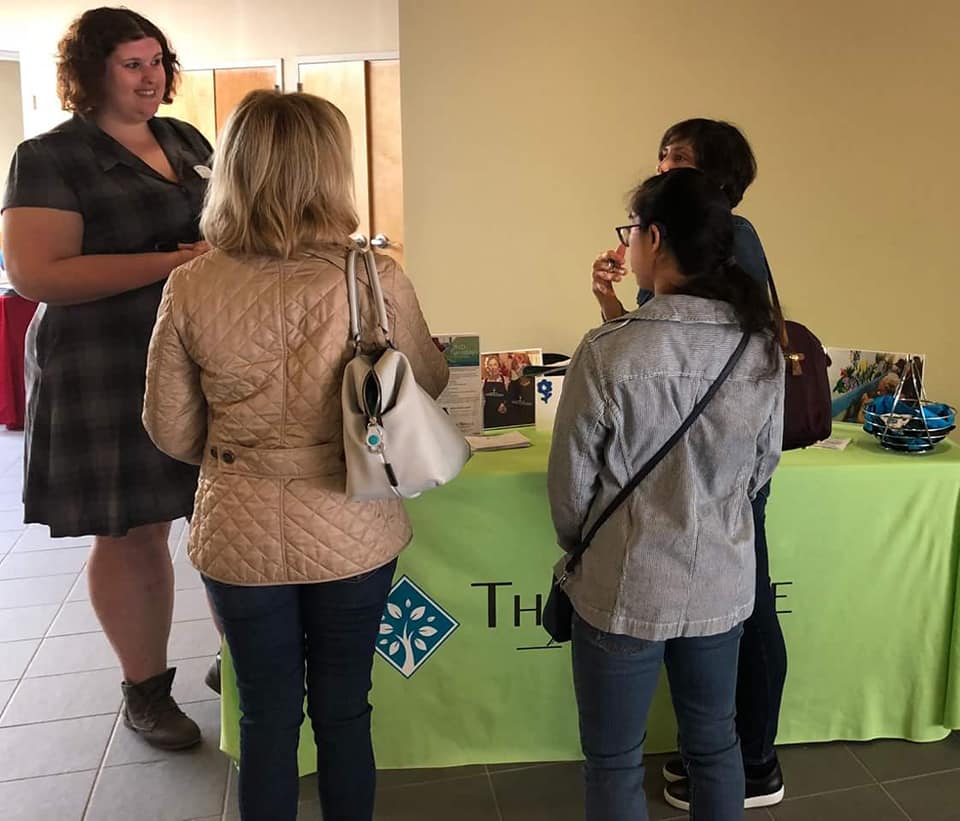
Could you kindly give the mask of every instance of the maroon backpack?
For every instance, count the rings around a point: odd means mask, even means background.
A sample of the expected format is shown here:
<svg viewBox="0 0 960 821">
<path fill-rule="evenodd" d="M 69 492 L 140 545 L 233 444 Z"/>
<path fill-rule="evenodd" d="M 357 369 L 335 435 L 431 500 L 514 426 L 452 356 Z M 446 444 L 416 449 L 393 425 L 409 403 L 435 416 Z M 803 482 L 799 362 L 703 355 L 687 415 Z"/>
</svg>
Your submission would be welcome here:
<svg viewBox="0 0 960 821">
<path fill-rule="evenodd" d="M 832 429 L 831 391 L 827 371 L 831 362 L 818 338 L 806 327 L 800 323 L 783 320 L 783 314 L 775 285 L 771 274 L 769 281 L 772 302 L 781 324 L 780 343 L 786 359 L 783 440 L 783 450 L 804 448 L 829 437 Z"/>
</svg>

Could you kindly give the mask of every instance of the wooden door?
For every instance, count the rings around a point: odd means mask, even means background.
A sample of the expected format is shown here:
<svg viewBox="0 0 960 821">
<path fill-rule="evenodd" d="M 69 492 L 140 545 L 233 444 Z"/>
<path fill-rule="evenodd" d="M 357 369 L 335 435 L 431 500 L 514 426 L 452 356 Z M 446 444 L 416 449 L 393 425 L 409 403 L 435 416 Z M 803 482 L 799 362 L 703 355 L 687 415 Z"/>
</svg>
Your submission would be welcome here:
<svg viewBox="0 0 960 821">
<path fill-rule="evenodd" d="M 402 150 L 399 60 L 379 60 L 367 62 L 370 204 L 372 233 L 384 233 L 391 241 L 390 253 L 402 263 L 404 234 Z"/>
<path fill-rule="evenodd" d="M 179 88 L 172 104 L 161 106 L 159 115 L 177 118 L 194 125 L 207 139 L 212 145 L 216 143 L 217 126 L 215 112 L 214 69 L 201 69 L 199 70 L 185 70 L 181 72 Z"/>
<path fill-rule="evenodd" d="M 214 69 L 215 102 L 215 113 L 217 134 L 221 131 L 231 112 L 249 92 L 256 89 L 274 89 L 277 84 L 277 72 L 274 66 L 258 67 L 220 68 Z"/>
<path fill-rule="evenodd" d="M 299 65 L 299 81 L 303 91 L 326 99 L 338 107 L 344 114 L 351 128 L 356 204 L 360 224 L 358 230 L 369 236 L 371 224 L 370 217 L 369 168 L 367 136 L 368 132 L 366 71 L 364 61 L 350 61 L 306 64 Z"/>
</svg>

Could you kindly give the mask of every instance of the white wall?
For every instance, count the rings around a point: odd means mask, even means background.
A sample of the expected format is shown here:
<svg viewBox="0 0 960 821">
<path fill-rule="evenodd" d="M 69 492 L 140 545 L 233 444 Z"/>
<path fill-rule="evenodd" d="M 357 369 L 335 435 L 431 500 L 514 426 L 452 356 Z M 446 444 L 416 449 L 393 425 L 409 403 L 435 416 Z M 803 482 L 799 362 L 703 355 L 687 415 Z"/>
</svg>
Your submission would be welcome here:
<svg viewBox="0 0 960 821">
<path fill-rule="evenodd" d="M 0 59 L 0 121 L 0 201 L 2 201 L 8 162 L 16 146 L 23 138 L 23 120 L 21 112 L 21 81 L 19 64 L 16 60 Z"/>
<path fill-rule="evenodd" d="M 169 36 L 185 68 L 252 60 L 285 59 L 285 88 L 295 89 L 297 57 L 394 52 L 398 51 L 397 0 L 275 0 L 268 2 L 249 0 L 128 0 L 129 6 L 152 20 Z M 24 97 L 24 131 L 28 136 L 41 132 L 65 118 L 56 99 L 54 58 L 57 42 L 72 19 L 97 3 L 69 0 L 1 0 L 0 5 L 0 50 L 20 51 Z"/>
</svg>

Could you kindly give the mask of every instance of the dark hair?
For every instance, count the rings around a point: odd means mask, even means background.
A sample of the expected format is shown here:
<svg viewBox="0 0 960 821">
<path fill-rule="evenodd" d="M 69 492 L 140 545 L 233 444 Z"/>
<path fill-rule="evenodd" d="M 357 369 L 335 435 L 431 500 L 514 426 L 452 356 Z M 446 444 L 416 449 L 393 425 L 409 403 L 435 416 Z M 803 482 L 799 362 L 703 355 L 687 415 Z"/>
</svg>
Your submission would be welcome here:
<svg viewBox="0 0 960 821">
<path fill-rule="evenodd" d="M 102 101 L 106 62 L 118 45 L 147 38 L 155 39 L 160 43 L 166 80 L 162 102 L 170 104 L 179 78 L 179 63 L 164 34 L 151 22 L 143 16 L 125 8 L 100 7 L 86 11 L 72 23 L 58 45 L 57 91 L 64 109 L 82 114 L 91 114 Z"/>
<path fill-rule="evenodd" d="M 659 153 L 661 160 L 668 145 L 678 142 L 688 142 L 693 149 L 697 167 L 715 182 L 727 196 L 730 208 L 736 207 L 741 201 L 745 191 L 756 178 L 757 168 L 756 160 L 749 143 L 739 129 L 727 122 L 695 117 L 673 125 L 664 134 L 660 143 Z"/>
<path fill-rule="evenodd" d="M 631 196 L 630 209 L 643 230 L 655 224 L 660 228 L 663 243 L 674 258 L 685 280 L 675 292 L 731 303 L 743 331 L 778 333 L 779 323 L 764 289 L 735 263 L 733 253 L 734 232 L 733 217 L 724 194 L 701 170 L 690 168 L 679 168 L 649 178 L 639 185 Z"/>
</svg>

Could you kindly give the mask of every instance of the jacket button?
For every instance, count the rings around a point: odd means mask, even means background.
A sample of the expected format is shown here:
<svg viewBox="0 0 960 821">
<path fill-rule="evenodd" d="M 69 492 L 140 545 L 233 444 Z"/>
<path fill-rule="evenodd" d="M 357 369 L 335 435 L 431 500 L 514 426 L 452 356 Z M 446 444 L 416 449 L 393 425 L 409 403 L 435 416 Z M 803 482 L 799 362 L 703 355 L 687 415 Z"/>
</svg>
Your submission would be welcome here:
<svg viewBox="0 0 960 821">
<path fill-rule="evenodd" d="M 226 450 L 222 452 L 221 457 L 222 461 L 227 464 L 232 464 L 234 461 L 234 455 L 230 450 Z"/>
<path fill-rule="evenodd" d="M 218 456 L 218 451 L 216 447 L 212 447 L 210 450 L 210 456 L 214 458 L 215 460 Z"/>
</svg>

